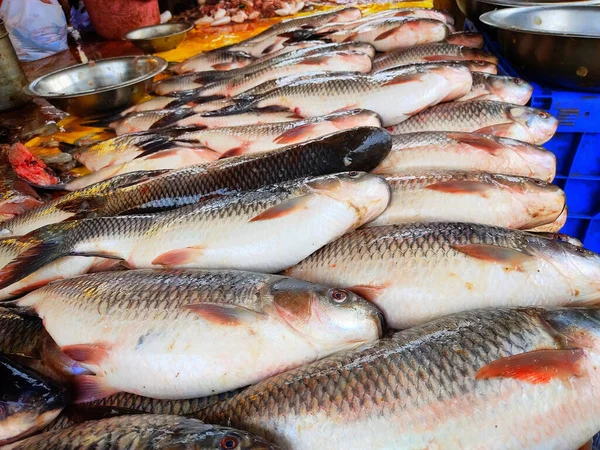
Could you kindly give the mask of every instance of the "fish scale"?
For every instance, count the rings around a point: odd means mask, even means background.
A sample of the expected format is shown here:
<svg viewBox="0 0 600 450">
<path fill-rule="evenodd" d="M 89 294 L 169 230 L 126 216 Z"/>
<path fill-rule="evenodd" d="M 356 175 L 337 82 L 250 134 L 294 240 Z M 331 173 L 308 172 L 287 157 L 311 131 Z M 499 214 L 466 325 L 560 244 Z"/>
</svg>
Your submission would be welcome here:
<svg viewBox="0 0 600 450">
<path fill-rule="evenodd" d="M 0 307 L 0 353 L 9 355 L 12 354 L 20 355 L 31 358 L 36 358 L 40 356 L 40 351 L 42 344 L 42 337 L 46 334 L 42 323 L 38 318 L 22 316 L 9 309 Z"/>
</svg>

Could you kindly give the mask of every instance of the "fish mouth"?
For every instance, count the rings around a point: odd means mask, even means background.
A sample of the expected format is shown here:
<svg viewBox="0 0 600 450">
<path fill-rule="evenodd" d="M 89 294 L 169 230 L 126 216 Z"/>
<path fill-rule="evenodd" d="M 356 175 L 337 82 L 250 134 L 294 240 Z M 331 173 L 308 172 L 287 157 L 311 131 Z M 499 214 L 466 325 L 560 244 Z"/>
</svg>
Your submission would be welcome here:
<svg viewBox="0 0 600 450">
<path fill-rule="evenodd" d="M 42 429 L 54 420 L 62 411 L 63 407 L 52 409 L 36 415 L 35 411 L 27 411 L 13 415 L 3 420 L 2 427 L 2 434 L 0 434 L 0 446 L 6 445 L 22 439 L 29 436 Z"/>
</svg>

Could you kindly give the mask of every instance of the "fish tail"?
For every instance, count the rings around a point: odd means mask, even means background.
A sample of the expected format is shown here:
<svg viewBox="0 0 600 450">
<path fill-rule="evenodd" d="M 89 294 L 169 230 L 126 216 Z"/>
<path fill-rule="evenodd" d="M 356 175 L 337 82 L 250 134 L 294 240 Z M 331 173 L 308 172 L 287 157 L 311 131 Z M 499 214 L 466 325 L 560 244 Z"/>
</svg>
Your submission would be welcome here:
<svg viewBox="0 0 600 450">
<path fill-rule="evenodd" d="M 69 251 L 65 244 L 66 231 L 63 226 L 50 225 L 24 236 L 22 240 L 29 243 L 23 252 L 0 270 L 0 289 L 3 289 L 21 280 L 63 256 L 67 255 Z"/>
</svg>

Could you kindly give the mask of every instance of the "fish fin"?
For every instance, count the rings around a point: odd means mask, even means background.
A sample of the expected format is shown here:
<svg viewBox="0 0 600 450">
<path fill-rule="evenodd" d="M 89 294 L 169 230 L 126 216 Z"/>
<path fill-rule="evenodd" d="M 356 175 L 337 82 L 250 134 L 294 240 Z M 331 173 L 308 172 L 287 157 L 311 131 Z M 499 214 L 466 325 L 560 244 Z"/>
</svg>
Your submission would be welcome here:
<svg viewBox="0 0 600 450">
<path fill-rule="evenodd" d="M 492 155 L 496 155 L 498 150 L 502 150 L 503 146 L 492 139 L 486 136 L 476 134 L 468 133 L 448 133 L 447 136 L 448 138 L 453 139 L 457 141 L 485 151 Z"/>
<path fill-rule="evenodd" d="M 81 147 L 74 144 L 69 143 L 65 142 L 58 142 L 58 147 L 61 152 L 71 154 L 75 152 L 81 148 Z"/>
<path fill-rule="evenodd" d="M 214 70 L 215 71 L 226 71 L 231 69 L 231 63 L 216 63 L 218 64 L 214 64 L 211 66 Z"/>
<path fill-rule="evenodd" d="M 241 147 L 236 147 L 231 149 L 230 149 L 223 153 L 221 155 L 219 159 L 221 159 L 238 156 L 242 155 L 244 153 L 244 149 Z"/>
<path fill-rule="evenodd" d="M 94 365 L 98 365 L 109 355 L 110 345 L 105 343 L 99 343 L 95 344 L 80 344 L 61 347 L 62 352 L 74 361 Z"/>
<path fill-rule="evenodd" d="M 344 42 L 352 42 L 357 36 L 358 38 L 359 33 L 357 32 L 356 32 L 348 35 L 343 41 Z"/>
<path fill-rule="evenodd" d="M 96 210 L 104 204 L 105 200 L 103 196 L 94 196 L 90 197 L 78 198 L 73 198 L 69 200 L 63 202 L 57 205 L 57 209 L 66 212 L 76 214 L 79 218 L 83 218 L 86 215 Z"/>
<path fill-rule="evenodd" d="M 487 134 L 495 136 L 506 137 L 510 137 L 510 131 L 513 127 L 513 123 L 505 123 L 503 124 L 493 125 L 486 127 L 473 131 L 474 133 L 483 134 Z"/>
<path fill-rule="evenodd" d="M 305 209 L 308 203 L 312 197 L 309 195 L 305 195 L 281 203 L 266 210 L 248 221 L 251 222 L 270 220 L 284 217 L 298 210 Z"/>
<path fill-rule="evenodd" d="M 273 43 L 264 49 L 261 53 L 263 55 L 267 55 L 270 53 L 277 47 L 278 43 Z"/>
<path fill-rule="evenodd" d="M 190 263 L 194 261 L 198 258 L 203 255 L 203 247 L 197 246 L 199 247 L 190 247 L 172 250 L 164 253 L 158 256 L 152 261 L 151 265 L 173 266 L 177 266 Z"/>
<path fill-rule="evenodd" d="M 394 35 L 400 28 L 400 26 L 396 27 L 395 27 L 382 33 L 375 38 L 374 41 L 379 41 L 385 39 Z"/>
<path fill-rule="evenodd" d="M 493 189 L 493 187 L 485 183 L 474 181 L 466 181 L 453 180 L 431 184 L 425 187 L 425 189 L 446 193 L 457 194 L 478 194 L 484 197 L 486 193 Z"/>
<path fill-rule="evenodd" d="M 485 261 L 495 263 L 506 265 L 513 270 L 523 271 L 523 265 L 533 260 L 531 255 L 522 251 L 515 250 L 510 248 L 483 244 L 456 244 L 451 247 L 457 251 L 471 257 Z"/>
<path fill-rule="evenodd" d="M 266 106 L 259 108 L 254 109 L 257 112 L 288 112 L 292 111 L 288 108 L 283 106 L 275 105 L 269 105 L 271 106 Z M 253 109 L 248 109 L 248 110 L 244 112 L 251 112 Z"/>
<path fill-rule="evenodd" d="M 593 450 L 593 439 L 590 439 L 582 446 L 577 449 L 579 450 Z"/>
<path fill-rule="evenodd" d="M 278 144 L 284 144 L 288 145 L 291 144 L 305 141 L 312 131 L 313 130 L 318 127 L 318 125 L 309 123 L 297 126 L 284 132 L 274 139 L 274 142 Z"/>
<path fill-rule="evenodd" d="M 543 350 L 536 350 L 499 359 L 488 364 L 479 369 L 476 375 L 476 379 L 505 378 L 511 378 L 535 384 L 547 383 L 556 378 L 566 380 L 573 376 L 583 376 L 583 369 L 580 364 L 585 355 L 582 349 L 545 349 Z"/>
<path fill-rule="evenodd" d="M 79 375 L 74 378 L 74 382 L 76 395 L 75 403 L 86 403 L 104 398 L 119 392 L 117 389 L 113 388 L 108 385 L 105 377 L 94 375 Z"/>
<path fill-rule="evenodd" d="M 155 130 L 167 127 L 173 123 L 188 117 L 195 114 L 192 108 L 182 108 L 173 111 L 168 115 L 162 118 L 149 127 L 150 130 Z"/>
<path fill-rule="evenodd" d="M 412 74 L 403 76 L 395 77 L 389 80 L 382 84 L 382 86 L 400 85 L 410 83 L 417 81 L 421 81 L 421 77 L 422 75 L 418 73 L 414 73 L 416 74 Z M 415 114 L 414 112 L 410 114 Z"/>
<path fill-rule="evenodd" d="M 133 159 L 138 159 L 161 150 L 168 148 L 171 144 L 173 138 L 169 136 L 157 136 L 156 139 L 147 142 L 140 145 L 139 146 L 143 151 Z"/>
<path fill-rule="evenodd" d="M 358 285 L 347 288 L 351 291 L 355 293 L 368 301 L 373 302 L 378 298 L 387 287 L 387 285 Z"/>
<path fill-rule="evenodd" d="M 199 83 L 206 83 L 218 81 L 222 80 L 231 76 L 226 72 L 216 70 L 214 71 L 208 71 L 200 73 L 197 73 L 193 80 L 194 82 Z"/>
<path fill-rule="evenodd" d="M 199 303 L 185 305 L 184 308 L 188 309 L 210 322 L 220 325 L 236 326 L 240 325 L 244 322 L 248 322 L 252 323 L 265 314 L 237 305 L 218 303 L 203 302 Z"/>
<path fill-rule="evenodd" d="M 319 65 L 323 63 L 328 61 L 328 57 L 325 55 L 321 55 L 317 56 L 312 56 L 306 60 L 301 63 L 301 65 L 309 65 L 307 66 Z"/>
<path fill-rule="evenodd" d="M 150 155 L 145 159 L 150 160 L 158 160 L 169 157 L 173 155 L 176 155 L 179 151 L 179 149 L 164 149 Z M 188 146 L 184 147 L 188 148 Z"/>
</svg>

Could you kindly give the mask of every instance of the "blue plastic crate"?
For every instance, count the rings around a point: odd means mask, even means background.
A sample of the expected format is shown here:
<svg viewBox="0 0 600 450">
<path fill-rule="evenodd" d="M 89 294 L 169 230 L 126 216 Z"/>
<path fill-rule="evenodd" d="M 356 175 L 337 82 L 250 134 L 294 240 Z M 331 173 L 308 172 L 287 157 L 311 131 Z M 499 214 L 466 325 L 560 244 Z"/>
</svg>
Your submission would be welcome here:
<svg viewBox="0 0 600 450">
<path fill-rule="evenodd" d="M 580 239 L 585 247 L 600 253 L 600 94 L 561 90 L 548 87 L 532 82 L 534 89 L 530 106 L 546 110 L 559 119 L 557 134 L 544 147 L 554 152 L 557 158 L 557 176 L 554 183 L 563 188 L 566 194 L 569 213 L 566 226 L 560 231 Z M 524 78 L 501 56 L 497 44 L 484 35 L 487 49 L 499 58 L 499 73 Z M 464 28 L 472 31 L 477 31 L 471 23 L 467 21 Z"/>
</svg>

